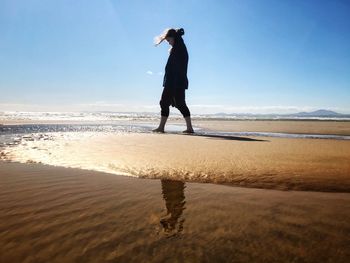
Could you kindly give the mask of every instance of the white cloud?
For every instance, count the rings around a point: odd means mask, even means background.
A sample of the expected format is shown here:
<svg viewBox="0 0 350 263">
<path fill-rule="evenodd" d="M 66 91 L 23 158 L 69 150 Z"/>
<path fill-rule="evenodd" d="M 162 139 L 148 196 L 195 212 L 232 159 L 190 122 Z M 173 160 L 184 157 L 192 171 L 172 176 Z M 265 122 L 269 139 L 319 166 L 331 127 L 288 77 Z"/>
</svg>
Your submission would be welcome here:
<svg viewBox="0 0 350 263">
<path fill-rule="evenodd" d="M 154 72 L 150 70 L 149 70 L 145 72 L 149 75 L 156 75 L 160 76 L 164 75 L 164 72 Z"/>
<path fill-rule="evenodd" d="M 144 105 L 116 103 L 106 102 L 102 101 L 99 101 L 95 102 L 87 103 L 83 104 L 79 104 L 79 108 L 81 108 L 81 110 L 96 111 L 106 111 L 125 112 L 157 112 L 159 108 L 159 104 L 151 105 Z"/>
<path fill-rule="evenodd" d="M 33 104 L 15 103 L 0 103 L 0 111 L 39 111 L 43 111 L 45 110 L 45 106 L 41 105 Z"/>
<path fill-rule="evenodd" d="M 97 101 L 95 102 L 88 103 L 82 104 L 78 104 L 79 106 L 86 107 L 84 106 L 93 107 L 120 107 L 125 105 L 118 103 L 110 103 L 103 101 Z"/>
</svg>

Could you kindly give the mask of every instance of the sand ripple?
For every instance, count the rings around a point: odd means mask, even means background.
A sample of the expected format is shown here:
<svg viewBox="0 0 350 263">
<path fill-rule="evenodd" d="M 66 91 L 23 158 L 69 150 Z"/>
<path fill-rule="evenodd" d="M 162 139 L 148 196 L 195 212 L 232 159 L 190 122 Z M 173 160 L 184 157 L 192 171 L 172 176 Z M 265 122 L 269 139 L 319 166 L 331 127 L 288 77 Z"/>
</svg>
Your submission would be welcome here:
<svg viewBox="0 0 350 263">
<path fill-rule="evenodd" d="M 19 139 L 16 145 L 4 148 L 1 159 L 29 163 L 41 163 L 50 165 L 85 169 L 144 178 L 152 178 L 228 184 L 249 187 L 293 190 L 304 190 L 350 192 L 350 141 L 311 139 L 245 137 L 239 136 L 185 136 L 174 134 L 157 134 L 120 132 L 116 133 L 106 132 L 59 132 L 47 134 L 36 134 L 34 138 L 25 136 Z"/>
<path fill-rule="evenodd" d="M 40 165 L 25 165 L 0 163 L 0 262 L 275 262 L 321 262 L 325 260 L 331 262 L 345 262 L 349 258 L 350 204 L 349 194 L 329 193 L 295 192 L 249 189 L 223 186 L 152 180 L 145 180 L 69 169 L 48 167 Z"/>
</svg>

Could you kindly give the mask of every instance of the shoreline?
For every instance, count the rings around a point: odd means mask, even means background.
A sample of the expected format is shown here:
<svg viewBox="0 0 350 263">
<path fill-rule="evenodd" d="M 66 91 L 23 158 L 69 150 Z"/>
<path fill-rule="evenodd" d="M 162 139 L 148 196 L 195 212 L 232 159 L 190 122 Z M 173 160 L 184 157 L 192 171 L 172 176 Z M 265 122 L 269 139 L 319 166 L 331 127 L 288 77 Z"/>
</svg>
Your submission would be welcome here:
<svg viewBox="0 0 350 263">
<path fill-rule="evenodd" d="M 332 135 L 350 136 L 350 121 L 310 120 L 236 120 L 196 120 L 194 117 L 193 122 L 194 127 L 206 129 L 210 131 L 231 132 L 268 132 L 277 133 L 300 134 Z M 124 124 L 129 125 L 148 124 L 157 125 L 158 120 L 133 120 L 101 121 L 73 121 L 69 120 L 59 121 L 48 121 L 26 120 L 11 121 L 7 120 L 2 122 L 2 126 L 29 125 L 113 125 Z M 185 125 L 184 119 L 169 119 L 166 124 Z"/>
</svg>

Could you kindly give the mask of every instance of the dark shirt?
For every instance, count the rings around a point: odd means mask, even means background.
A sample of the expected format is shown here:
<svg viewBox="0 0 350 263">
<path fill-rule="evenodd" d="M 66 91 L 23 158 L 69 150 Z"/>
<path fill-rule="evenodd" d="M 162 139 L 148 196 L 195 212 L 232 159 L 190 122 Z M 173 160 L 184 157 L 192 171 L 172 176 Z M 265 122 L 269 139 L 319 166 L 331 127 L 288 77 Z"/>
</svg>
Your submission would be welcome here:
<svg viewBox="0 0 350 263">
<path fill-rule="evenodd" d="M 170 53 L 165 69 L 165 73 L 163 81 L 163 87 L 175 89 L 188 89 L 187 66 L 188 68 L 188 53 L 185 45 L 182 41 L 179 43 L 174 45 Z"/>
</svg>

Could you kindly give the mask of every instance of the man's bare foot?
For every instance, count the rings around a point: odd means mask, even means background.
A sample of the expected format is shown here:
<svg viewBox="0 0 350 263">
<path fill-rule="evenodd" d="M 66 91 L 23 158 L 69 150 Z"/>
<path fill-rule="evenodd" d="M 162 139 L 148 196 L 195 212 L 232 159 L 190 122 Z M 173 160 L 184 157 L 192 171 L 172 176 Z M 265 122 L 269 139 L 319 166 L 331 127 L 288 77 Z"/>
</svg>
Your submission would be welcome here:
<svg viewBox="0 0 350 263">
<path fill-rule="evenodd" d="M 154 129 L 153 128 L 152 132 L 164 133 L 164 129 L 158 128 Z"/>
<path fill-rule="evenodd" d="M 187 129 L 185 130 L 181 133 L 186 133 L 193 134 L 194 132 L 194 131 L 192 128 L 191 130 Z"/>
</svg>

